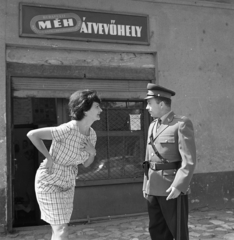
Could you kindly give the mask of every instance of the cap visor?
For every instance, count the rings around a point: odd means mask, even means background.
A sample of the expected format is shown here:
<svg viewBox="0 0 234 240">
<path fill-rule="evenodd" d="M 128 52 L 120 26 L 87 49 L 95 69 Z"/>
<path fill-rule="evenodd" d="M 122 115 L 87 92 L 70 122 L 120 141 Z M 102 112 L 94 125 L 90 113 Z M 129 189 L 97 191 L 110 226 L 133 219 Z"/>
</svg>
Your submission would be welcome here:
<svg viewBox="0 0 234 240">
<path fill-rule="evenodd" d="M 150 99 L 156 97 L 154 96 L 148 96 L 144 99 Z"/>
</svg>

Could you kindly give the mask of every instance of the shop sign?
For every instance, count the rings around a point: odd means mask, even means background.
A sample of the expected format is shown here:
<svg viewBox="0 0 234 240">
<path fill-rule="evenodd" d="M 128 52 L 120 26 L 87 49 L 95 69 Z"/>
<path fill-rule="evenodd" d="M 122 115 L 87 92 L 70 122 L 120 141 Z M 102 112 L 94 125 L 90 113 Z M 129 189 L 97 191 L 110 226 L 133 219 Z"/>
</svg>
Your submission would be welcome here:
<svg viewBox="0 0 234 240">
<path fill-rule="evenodd" d="M 92 41 L 113 42 L 131 44 L 140 44 L 149 45 L 149 30 L 148 15 L 118 13 L 112 12 L 77 9 L 52 7 L 53 6 L 31 5 L 20 3 L 20 37 L 53 38 L 75 40 Z"/>
</svg>

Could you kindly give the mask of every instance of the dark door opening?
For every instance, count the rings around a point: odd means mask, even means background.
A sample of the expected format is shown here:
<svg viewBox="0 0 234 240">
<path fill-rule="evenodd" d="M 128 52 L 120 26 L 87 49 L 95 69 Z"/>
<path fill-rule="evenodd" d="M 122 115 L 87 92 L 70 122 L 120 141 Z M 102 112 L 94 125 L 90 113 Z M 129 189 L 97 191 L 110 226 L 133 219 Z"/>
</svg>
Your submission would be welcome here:
<svg viewBox="0 0 234 240">
<path fill-rule="evenodd" d="M 34 181 L 36 170 L 38 167 L 38 159 L 37 154 L 34 147 L 31 143 L 26 136 L 27 132 L 36 127 L 27 125 L 26 125 L 21 126 L 14 126 L 14 164 L 15 168 L 13 189 L 14 203 L 14 227 L 29 226 L 33 226 L 38 224 L 39 214 L 39 210 L 36 199 L 34 188 Z"/>
<path fill-rule="evenodd" d="M 26 136 L 29 131 L 40 127 L 57 125 L 56 106 L 55 99 L 20 98 L 14 98 L 13 105 L 13 124 L 14 122 L 13 130 L 13 176 L 12 180 L 13 200 L 13 227 L 35 226 L 48 224 L 40 219 L 40 211 L 37 203 L 34 186 L 35 174 L 41 162 L 44 158 L 37 150 Z M 44 142 L 49 149 L 51 141 Z"/>
</svg>

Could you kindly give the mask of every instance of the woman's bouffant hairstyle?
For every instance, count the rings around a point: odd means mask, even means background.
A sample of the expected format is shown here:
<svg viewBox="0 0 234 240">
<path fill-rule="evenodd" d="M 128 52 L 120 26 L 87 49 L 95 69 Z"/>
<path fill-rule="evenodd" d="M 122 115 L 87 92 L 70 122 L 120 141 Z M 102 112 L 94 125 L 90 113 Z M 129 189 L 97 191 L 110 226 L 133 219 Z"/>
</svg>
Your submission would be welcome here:
<svg viewBox="0 0 234 240">
<path fill-rule="evenodd" d="M 86 89 L 86 90 L 77 91 L 73 93 L 70 97 L 69 103 L 68 105 L 71 119 L 76 120 L 81 120 L 84 118 L 85 114 L 85 112 L 90 110 L 92 106 L 93 102 L 101 103 L 101 99 L 98 96 L 96 91 L 94 90 L 90 90 Z"/>
</svg>

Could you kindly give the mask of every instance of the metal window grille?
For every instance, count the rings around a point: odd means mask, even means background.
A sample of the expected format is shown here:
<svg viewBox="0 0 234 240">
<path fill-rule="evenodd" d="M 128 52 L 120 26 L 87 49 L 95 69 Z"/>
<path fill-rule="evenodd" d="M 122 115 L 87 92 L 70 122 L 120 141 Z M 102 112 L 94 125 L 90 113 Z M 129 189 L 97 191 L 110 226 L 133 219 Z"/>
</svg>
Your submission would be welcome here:
<svg viewBox="0 0 234 240">
<path fill-rule="evenodd" d="M 143 176 L 142 164 L 145 152 L 145 142 L 144 138 L 145 134 L 144 123 L 144 105 L 142 101 L 104 101 L 101 106 L 103 111 L 101 115 L 101 120 L 94 123 L 92 127 L 93 127 L 97 134 L 97 142 L 96 146 L 97 154 L 92 165 L 85 169 L 81 164 L 79 167 L 78 181 L 103 180 L 115 179 L 138 178 Z"/>
</svg>

